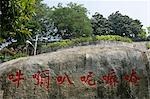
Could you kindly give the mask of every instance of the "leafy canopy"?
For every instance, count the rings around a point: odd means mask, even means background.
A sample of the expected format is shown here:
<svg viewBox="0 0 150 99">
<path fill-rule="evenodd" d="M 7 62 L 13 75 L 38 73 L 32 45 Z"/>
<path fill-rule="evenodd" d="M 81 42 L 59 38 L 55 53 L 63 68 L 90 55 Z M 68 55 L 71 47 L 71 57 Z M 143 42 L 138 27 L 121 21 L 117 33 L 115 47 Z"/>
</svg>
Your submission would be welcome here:
<svg viewBox="0 0 150 99">
<path fill-rule="evenodd" d="M 36 2 L 39 0 L 2 0 L 1 3 L 1 25 L 0 29 L 1 27 L 0 37 L 4 39 L 13 38 L 17 39 L 18 41 L 22 41 L 26 39 L 30 34 L 31 36 L 31 33 L 27 27 L 26 26 L 26 22 L 28 22 L 32 17 L 33 16 L 35 15 L 35 8 Z"/>
<path fill-rule="evenodd" d="M 88 17 L 87 16 L 87 9 L 81 5 L 79 5 L 75 3 L 70 3 L 65 7 L 64 7 L 60 4 L 59 3 L 58 7 L 54 7 L 52 18 L 52 19 L 54 23 L 54 25 L 57 29 L 57 30 L 56 34 L 63 38 L 63 39 L 67 39 L 80 37 L 84 37 L 91 36 L 92 32 L 92 29 L 90 21 Z"/>
</svg>

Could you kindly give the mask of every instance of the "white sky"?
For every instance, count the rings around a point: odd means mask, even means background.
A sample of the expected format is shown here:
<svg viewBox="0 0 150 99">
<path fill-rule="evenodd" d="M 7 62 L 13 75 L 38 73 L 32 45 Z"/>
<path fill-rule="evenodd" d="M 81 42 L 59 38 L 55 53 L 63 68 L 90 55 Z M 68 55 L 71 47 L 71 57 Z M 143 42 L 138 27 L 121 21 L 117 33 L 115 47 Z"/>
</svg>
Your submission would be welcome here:
<svg viewBox="0 0 150 99">
<path fill-rule="evenodd" d="M 57 6 L 58 3 L 61 3 L 66 4 L 70 2 L 79 3 L 77 4 L 82 4 L 87 8 L 90 13 L 89 17 L 91 17 L 95 12 L 99 12 L 101 14 L 105 16 L 103 17 L 107 17 L 112 13 L 118 11 L 124 15 L 128 15 L 130 17 L 134 19 L 139 19 L 142 23 L 144 26 L 145 27 L 150 26 L 150 0 L 45 0 L 42 2 L 46 3 L 49 7 L 56 6 Z"/>
</svg>

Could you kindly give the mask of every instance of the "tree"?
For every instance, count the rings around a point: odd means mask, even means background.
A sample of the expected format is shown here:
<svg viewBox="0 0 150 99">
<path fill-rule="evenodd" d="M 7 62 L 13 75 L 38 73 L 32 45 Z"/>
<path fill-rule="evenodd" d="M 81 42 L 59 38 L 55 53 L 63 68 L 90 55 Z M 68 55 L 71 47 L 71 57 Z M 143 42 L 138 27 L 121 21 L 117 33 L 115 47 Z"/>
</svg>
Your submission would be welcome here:
<svg viewBox="0 0 150 99">
<path fill-rule="evenodd" d="M 52 14 L 52 19 L 57 30 L 56 35 L 58 35 L 63 39 L 68 39 L 80 37 L 84 37 L 91 36 L 92 32 L 92 28 L 89 18 L 87 16 L 87 9 L 85 8 L 81 5 L 79 5 L 75 3 L 76 4 L 72 3 L 70 3 L 65 7 L 64 7 L 60 4 L 59 3 L 58 7 L 54 7 L 53 16 Z"/>
<path fill-rule="evenodd" d="M 147 27 L 147 29 L 148 35 L 147 40 L 150 41 L 150 27 Z"/>
<path fill-rule="evenodd" d="M 110 23 L 107 19 L 102 16 L 104 15 L 102 15 L 97 12 L 92 16 L 91 22 L 93 30 L 93 34 L 96 35 L 107 35 L 111 34 L 112 30 L 110 24 Z"/>
<path fill-rule="evenodd" d="M 146 40 L 147 36 L 146 29 L 142 29 L 140 33 L 138 35 L 137 41 L 141 41 Z"/>
<path fill-rule="evenodd" d="M 30 30 L 26 27 L 26 23 L 31 19 L 34 14 L 35 16 L 35 5 L 38 0 L 2 0 L 1 3 L 1 27 L 0 38 L 6 39 L 10 38 L 10 37 L 18 40 L 18 42 L 22 42 L 25 41 L 26 38 L 30 35 L 31 35 L 31 34 Z"/>
<path fill-rule="evenodd" d="M 52 20 L 51 21 L 52 12 L 51 8 L 50 8 L 45 4 L 43 4 L 39 2 L 39 3 L 36 4 L 36 9 L 35 11 L 36 15 L 34 16 L 33 17 L 26 25 L 31 31 L 32 29 L 32 38 L 35 38 L 37 34 L 38 36 L 39 34 L 39 38 L 46 37 L 50 36 L 54 29 L 52 28 L 54 28 Z"/>
<path fill-rule="evenodd" d="M 133 39 L 136 39 L 141 32 L 142 28 L 141 22 L 138 20 L 134 20 L 128 16 L 124 15 L 123 15 L 117 11 L 116 13 L 112 13 L 108 18 L 108 19 L 111 23 L 111 26 L 114 34 L 116 35 L 125 36 L 129 37 Z"/>
<path fill-rule="evenodd" d="M 32 34 L 28 40 L 26 40 L 26 49 L 31 49 L 29 48 L 30 46 L 32 50 L 33 48 L 34 50 L 34 55 L 36 55 L 36 51 L 40 44 L 40 43 L 37 42 L 39 41 L 43 41 L 43 38 L 47 40 L 49 39 L 47 38 L 49 38 L 51 34 L 53 29 L 53 25 L 51 19 L 51 17 L 52 13 L 51 8 L 50 8 L 45 4 L 41 3 L 41 1 L 40 1 L 36 3 L 35 10 L 35 16 L 33 16 L 31 20 L 28 23 L 27 21 L 26 27 L 31 30 Z M 31 54 L 33 53 L 28 53 Z M 26 51 L 27 53 L 27 50 Z"/>
<path fill-rule="evenodd" d="M 147 27 L 148 34 L 150 34 L 150 27 Z"/>
</svg>

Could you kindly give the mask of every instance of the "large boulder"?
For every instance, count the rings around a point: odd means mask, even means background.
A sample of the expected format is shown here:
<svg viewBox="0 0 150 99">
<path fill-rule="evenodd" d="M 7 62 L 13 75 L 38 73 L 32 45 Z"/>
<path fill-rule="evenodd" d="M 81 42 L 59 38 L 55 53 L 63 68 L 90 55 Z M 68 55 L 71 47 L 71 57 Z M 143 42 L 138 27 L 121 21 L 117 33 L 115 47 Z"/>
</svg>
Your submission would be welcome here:
<svg viewBox="0 0 150 99">
<path fill-rule="evenodd" d="M 66 49 L 60 50 L 55 52 L 47 53 L 35 56 L 27 57 L 14 60 L 4 63 L 0 65 L 0 75 L 1 79 L 0 84 L 0 97 L 3 97 L 3 99 L 150 99 L 150 73 L 149 56 L 149 52 L 144 52 L 133 48 L 125 47 L 103 47 L 96 45 L 89 46 L 85 46 Z"/>
</svg>

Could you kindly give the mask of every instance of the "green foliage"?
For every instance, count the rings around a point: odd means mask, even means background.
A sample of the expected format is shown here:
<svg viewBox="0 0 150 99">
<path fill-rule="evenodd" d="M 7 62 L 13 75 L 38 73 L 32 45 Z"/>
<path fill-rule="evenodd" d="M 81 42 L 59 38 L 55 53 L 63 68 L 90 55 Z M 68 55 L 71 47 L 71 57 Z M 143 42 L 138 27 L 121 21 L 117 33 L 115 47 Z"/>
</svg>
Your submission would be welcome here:
<svg viewBox="0 0 150 99">
<path fill-rule="evenodd" d="M 16 59 L 22 57 L 26 57 L 27 55 L 25 53 L 19 52 L 13 56 L 12 55 L 12 59 Z"/>
<path fill-rule="evenodd" d="M 150 33 L 150 27 L 147 27 L 148 33 L 149 35 Z"/>
<path fill-rule="evenodd" d="M 92 29 L 90 21 L 87 16 L 87 9 L 85 8 L 81 5 L 71 3 L 66 6 L 68 7 L 64 7 L 60 4 L 59 3 L 58 7 L 55 7 L 53 12 L 52 19 L 54 23 L 54 25 L 57 29 L 56 35 L 58 35 L 64 39 L 68 39 L 75 38 L 91 36 L 92 32 Z"/>
<path fill-rule="evenodd" d="M 22 57 L 26 57 L 27 55 L 25 53 L 19 52 L 17 54 L 13 55 L 7 55 L 0 53 L 0 63 L 3 62 L 9 61 L 15 59 Z"/>
<path fill-rule="evenodd" d="M 82 37 L 80 38 L 72 39 L 73 44 L 76 44 L 74 45 L 79 44 L 85 42 L 92 42 L 93 41 L 92 37 Z"/>
<path fill-rule="evenodd" d="M 104 16 L 98 13 L 97 11 L 92 17 L 91 22 L 93 30 L 93 34 L 96 35 L 110 35 L 112 31 L 110 24 L 110 20 L 109 22 L 106 18 L 102 17 Z"/>
<path fill-rule="evenodd" d="M 0 27 L 2 32 L 0 32 L 0 37 L 6 39 L 9 37 L 11 37 L 17 39 L 18 41 L 22 41 L 26 39 L 30 34 L 31 36 L 31 33 L 27 27 L 26 28 L 26 23 L 31 19 L 34 14 L 35 16 L 35 2 L 36 4 L 37 0 L 2 0 L 1 3 L 2 1 L 1 14 L 2 12 L 1 19 L 1 27 Z"/>
<path fill-rule="evenodd" d="M 147 27 L 148 35 L 147 40 L 150 41 L 150 27 Z"/>
<path fill-rule="evenodd" d="M 39 3 L 36 4 L 36 9 L 35 11 L 36 15 L 32 17 L 32 18 L 26 25 L 31 31 L 32 29 L 32 38 L 35 38 L 36 35 L 39 34 L 39 38 L 42 37 L 47 37 L 45 36 L 50 35 L 50 31 L 52 31 L 52 23 L 51 19 L 52 13 L 51 7 L 50 9 L 46 4 L 43 4 L 39 2 Z"/>
<path fill-rule="evenodd" d="M 147 29 L 142 29 L 140 33 L 139 32 L 138 37 L 142 40 L 146 40 L 147 35 L 146 30 Z"/>
<path fill-rule="evenodd" d="M 60 48 L 70 46 L 74 43 L 70 40 L 61 40 L 63 41 L 51 43 L 47 46 L 52 47 L 58 47 Z"/>
<path fill-rule="evenodd" d="M 96 36 L 96 39 L 99 40 L 104 40 L 117 41 L 127 42 L 131 43 L 132 41 L 130 38 L 118 36 L 119 35 L 104 35 L 100 36 Z"/>
<path fill-rule="evenodd" d="M 60 44 L 59 46 L 62 47 L 67 47 L 72 45 L 74 43 L 69 40 L 63 40 Z"/>
<path fill-rule="evenodd" d="M 0 43 L 2 43 L 4 39 L 0 37 Z"/>
<path fill-rule="evenodd" d="M 42 48 L 45 49 L 52 48 L 53 49 L 57 48 L 56 49 L 68 47 L 75 46 L 85 42 L 91 42 L 104 40 L 113 41 L 119 41 L 131 43 L 132 41 L 130 38 L 118 36 L 116 35 L 104 35 L 100 36 L 96 36 L 95 38 L 89 37 L 83 37 L 70 40 L 69 39 L 60 41 L 58 42 L 50 43 L 47 45 L 43 45 Z"/>
<path fill-rule="evenodd" d="M 141 32 L 142 28 L 141 22 L 138 20 L 134 20 L 128 16 L 124 15 L 123 15 L 118 11 L 115 13 L 111 14 L 108 18 L 108 19 L 111 23 L 111 26 L 113 31 L 113 35 L 126 36 L 133 39 L 136 39 Z"/>
<path fill-rule="evenodd" d="M 147 42 L 146 44 L 146 48 L 149 49 L 150 49 L 150 42 Z"/>
<path fill-rule="evenodd" d="M 142 26 L 140 21 L 138 20 L 134 20 L 128 16 L 124 15 L 123 15 L 117 11 L 116 13 L 112 13 L 108 18 L 109 19 L 104 18 L 103 15 L 99 14 L 100 13 L 95 13 L 92 17 L 91 21 L 93 30 L 93 34 L 96 35 L 118 35 L 123 37 L 125 36 L 133 39 L 134 40 L 145 40 L 146 36 L 146 33 L 143 29 L 142 31 Z"/>
</svg>

